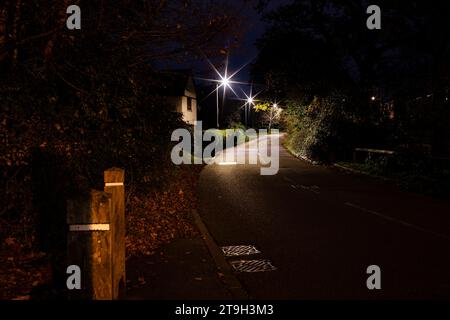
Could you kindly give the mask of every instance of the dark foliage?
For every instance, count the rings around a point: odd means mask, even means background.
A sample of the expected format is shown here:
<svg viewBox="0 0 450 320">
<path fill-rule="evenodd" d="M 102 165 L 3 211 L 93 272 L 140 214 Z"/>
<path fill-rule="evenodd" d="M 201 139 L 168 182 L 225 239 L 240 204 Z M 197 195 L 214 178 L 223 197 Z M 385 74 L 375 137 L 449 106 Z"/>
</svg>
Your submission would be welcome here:
<svg viewBox="0 0 450 320">
<path fill-rule="evenodd" d="M 444 2 L 433 2 L 419 0 L 406 3 L 399 1 L 381 1 L 376 4 L 381 7 L 382 21 L 382 30 L 367 30 L 366 25 L 368 3 L 360 0 L 348 1 L 326 0 L 317 1 L 297 0 L 265 15 L 270 27 L 257 44 L 261 51 L 253 68 L 255 80 L 266 83 L 271 100 L 283 101 L 289 106 L 288 129 L 291 134 L 290 143 L 294 151 L 324 160 L 346 157 L 348 149 L 361 146 L 391 148 L 407 143 L 430 144 L 433 154 L 450 154 L 450 145 L 448 87 L 448 75 L 450 39 Z M 312 105 L 322 109 L 313 114 L 305 113 Z M 345 103 L 335 99 L 336 95 L 345 97 Z M 268 1 L 260 1 L 261 9 L 265 7 Z"/>
<path fill-rule="evenodd" d="M 41 249 L 54 254 L 54 266 L 58 266 L 58 258 L 65 249 L 65 204 L 67 199 L 91 188 L 102 189 L 102 175 L 104 170 L 113 166 L 125 168 L 128 197 L 137 189 L 160 190 L 171 175 L 170 146 L 170 135 L 173 130 L 184 125 L 179 114 L 173 112 L 159 94 L 156 66 L 168 61 L 179 61 L 198 57 L 201 52 L 211 57 L 218 54 L 223 47 L 223 38 L 231 36 L 238 25 L 236 16 L 231 13 L 233 8 L 222 1 L 206 4 L 201 1 L 165 1 L 155 0 L 139 1 L 117 0 L 95 1 L 35 1 L 7 0 L 0 3 L 0 184 L 0 251 L 5 239 L 14 239 L 32 249 L 38 244 Z M 66 29 L 67 6 L 78 4 L 82 10 L 82 30 Z"/>
</svg>

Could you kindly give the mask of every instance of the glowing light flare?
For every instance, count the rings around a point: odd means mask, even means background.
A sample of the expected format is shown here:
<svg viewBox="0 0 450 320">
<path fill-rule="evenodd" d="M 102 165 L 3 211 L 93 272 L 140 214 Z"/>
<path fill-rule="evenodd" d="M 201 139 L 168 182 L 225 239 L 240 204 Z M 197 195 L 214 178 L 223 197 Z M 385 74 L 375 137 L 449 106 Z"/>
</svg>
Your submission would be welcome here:
<svg viewBox="0 0 450 320">
<path fill-rule="evenodd" d="M 246 106 L 252 107 L 258 100 L 256 100 L 256 98 L 262 91 L 259 92 L 254 95 L 253 94 L 253 87 L 251 87 L 250 90 L 249 94 L 246 93 L 242 90 L 241 90 L 243 94 L 245 97 L 245 99 L 238 99 L 246 102 L 240 107 L 243 108 Z"/>
<path fill-rule="evenodd" d="M 219 79 L 198 78 L 198 79 L 210 82 L 217 83 L 217 85 L 215 89 L 207 95 L 204 99 L 208 98 L 211 95 L 215 93 L 221 88 L 223 88 L 223 98 L 225 98 L 226 88 L 230 89 L 237 98 L 238 96 L 232 86 L 232 84 L 246 84 L 245 82 L 241 82 L 232 80 L 234 76 L 244 68 L 248 63 L 243 65 L 234 72 L 229 75 L 228 64 L 228 57 L 227 57 L 223 74 L 218 70 L 210 60 L 206 58 L 207 61 Z"/>
<path fill-rule="evenodd" d="M 225 87 L 230 87 L 230 79 L 228 78 L 224 78 L 222 79 L 221 80 L 221 85 Z"/>
</svg>

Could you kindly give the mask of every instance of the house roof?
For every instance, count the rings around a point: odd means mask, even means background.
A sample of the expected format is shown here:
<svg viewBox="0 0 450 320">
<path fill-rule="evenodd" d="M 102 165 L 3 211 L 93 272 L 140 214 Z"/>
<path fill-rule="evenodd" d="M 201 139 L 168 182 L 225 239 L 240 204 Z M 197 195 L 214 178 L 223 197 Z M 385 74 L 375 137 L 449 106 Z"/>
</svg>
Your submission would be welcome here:
<svg viewBox="0 0 450 320">
<path fill-rule="evenodd" d="M 185 94 L 185 90 L 190 88 L 192 81 L 192 70 L 171 70 L 169 71 L 165 71 L 160 74 L 161 78 L 161 83 L 160 91 L 163 96 L 182 96 Z"/>
</svg>

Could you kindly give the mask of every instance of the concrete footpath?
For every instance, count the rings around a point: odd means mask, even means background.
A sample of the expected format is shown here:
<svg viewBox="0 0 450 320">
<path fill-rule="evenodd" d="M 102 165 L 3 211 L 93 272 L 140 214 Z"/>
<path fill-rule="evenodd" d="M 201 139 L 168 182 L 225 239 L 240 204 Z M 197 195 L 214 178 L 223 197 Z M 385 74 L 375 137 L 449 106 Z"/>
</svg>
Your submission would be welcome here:
<svg viewBox="0 0 450 320">
<path fill-rule="evenodd" d="M 200 236 L 190 239 L 177 239 L 160 249 L 158 253 L 151 256 L 130 258 L 127 262 L 126 268 L 127 272 L 127 290 L 126 299 L 135 300 L 217 300 L 244 299 L 248 298 L 246 291 L 242 288 L 240 283 L 232 272 L 230 267 L 223 256 L 220 249 L 210 235 L 197 212 L 193 211 L 193 219 L 200 232 Z"/>
</svg>

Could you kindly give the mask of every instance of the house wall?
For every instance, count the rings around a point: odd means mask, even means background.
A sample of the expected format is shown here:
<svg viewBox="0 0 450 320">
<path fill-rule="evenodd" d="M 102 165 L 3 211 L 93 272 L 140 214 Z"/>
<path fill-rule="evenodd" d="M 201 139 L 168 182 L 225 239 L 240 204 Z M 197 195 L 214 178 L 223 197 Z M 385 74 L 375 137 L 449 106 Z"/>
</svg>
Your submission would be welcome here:
<svg viewBox="0 0 450 320">
<path fill-rule="evenodd" d="M 196 96 L 195 87 L 191 78 L 188 81 L 188 82 L 184 91 L 184 96 L 176 96 L 168 97 L 168 103 L 172 106 L 173 110 L 182 114 L 182 119 L 187 123 L 193 125 L 197 118 L 197 101 Z M 192 106 L 191 110 L 188 110 L 188 97 L 192 99 Z"/>
<path fill-rule="evenodd" d="M 189 124 L 194 124 L 194 123 L 197 119 L 197 101 L 194 97 L 190 97 L 192 98 L 192 106 L 191 110 L 188 110 L 188 97 L 184 96 L 185 97 L 181 97 L 181 111 L 183 115 L 183 120 Z"/>
<path fill-rule="evenodd" d="M 193 97 L 191 93 L 190 97 L 192 98 L 192 110 L 188 110 L 188 98 L 187 96 L 177 97 L 168 97 L 168 101 L 171 106 L 172 106 L 173 110 L 174 111 L 182 114 L 182 119 L 189 124 L 194 124 L 194 123 L 197 119 L 197 101 L 194 93 Z"/>
</svg>

